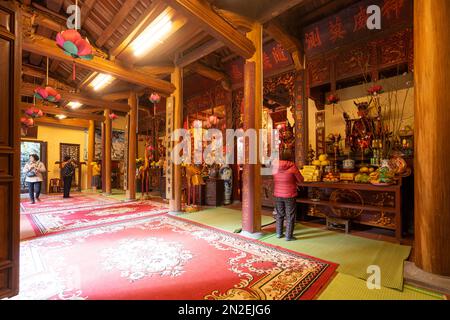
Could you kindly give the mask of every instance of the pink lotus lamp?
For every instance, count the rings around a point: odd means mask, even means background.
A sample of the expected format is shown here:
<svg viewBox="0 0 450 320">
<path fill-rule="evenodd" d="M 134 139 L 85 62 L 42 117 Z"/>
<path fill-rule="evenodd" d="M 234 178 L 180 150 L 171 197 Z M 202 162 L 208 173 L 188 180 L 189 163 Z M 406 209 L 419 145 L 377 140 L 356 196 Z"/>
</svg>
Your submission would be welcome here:
<svg viewBox="0 0 450 320">
<path fill-rule="evenodd" d="M 94 58 L 93 53 L 92 47 L 87 39 L 83 39 L 78 31 L 74 29 L 63 31 L 57 34 L 56 38 L 56 42 L 58 46 L 64 51 L 64 53 L 71 56 L 75 59 L 91 60 Z M 77 79 L 75 78 L 75 62 L 73 65 L 73 80 Z"/>
</svg>

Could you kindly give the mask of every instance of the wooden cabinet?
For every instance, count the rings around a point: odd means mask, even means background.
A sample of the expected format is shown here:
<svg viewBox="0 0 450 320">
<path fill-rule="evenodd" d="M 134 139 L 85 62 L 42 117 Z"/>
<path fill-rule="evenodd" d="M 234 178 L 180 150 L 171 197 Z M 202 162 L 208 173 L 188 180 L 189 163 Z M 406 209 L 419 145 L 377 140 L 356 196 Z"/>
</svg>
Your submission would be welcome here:
<svg viewBox="0 0 450 320">
<path fill-rule="evenodd" d="M 386 186 L 376 186 L 369 184 L 343 183 L 334 183 L 316 182 L 301 184 L 307 191 L 296 201 L 304 205 L 303 213 L 309 216 L 323 218 L 327 217 L 338 218 L 349 220 L 353 223 L 389 230 L 393 231 L 399 243 L 402 239 L 402 185 L 401 181 L 398 185 Z"/>
<path fill-rule="evenodd" d="M 217 207 L 223 205 L 224 199 L 224 181 L 219 179 L 208 179 L 206 182 L 206 194 L 205 198 L 206 202 L 206 205 L 210 206 L 214 206 Z"/>
<path fill-rule="evenodd" d="M 19 228 L 20 180 L 20 116 L 19 97 L 21 67 L 21 53 L 19 33 L 20 28 L 19 23 L 20 19 L 18 10 L 15 3 L 10 1 L 0 1 L 0 64 L 1 68 L 0 77 L 0 298 L 13 296 L 18 293 L 19 285 Z"/>
</svg>

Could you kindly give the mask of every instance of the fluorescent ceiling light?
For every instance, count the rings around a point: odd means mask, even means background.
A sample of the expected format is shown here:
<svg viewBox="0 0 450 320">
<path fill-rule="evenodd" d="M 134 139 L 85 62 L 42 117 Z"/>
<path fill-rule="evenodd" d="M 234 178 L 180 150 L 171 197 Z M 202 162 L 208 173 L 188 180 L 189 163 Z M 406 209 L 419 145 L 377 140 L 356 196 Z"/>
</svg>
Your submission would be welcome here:
<svg viewBox="0 0 450 320">
<path fill-rule="evenodd" d="M 72 109 L 79 109 L 82 105 L 83 107 L 83 104 L 78 102 L 72 101 L 68 103 L 67 106 L 68 106 Z"/>
<path fill-rule="evenodd" d="M 67 118 L 67 116 L 65 115 L 59 114 L 55 116 L 57 119 L 62 120 Z"/>
<path fill-rule="evenodd" d="M 163 38 L 172 28 L 172 22 L 170 16 L 164 13 L 164 16 L 160 16 L 151 24 L 132 42 L 131 47 L 133 50 L 135 56 L 141 56 L 149 51 L 158 44 L 162 43 Z"/>
<path fill-rule="evenodd" d="M 91 87 L 96 91 L 98 91 L 102 89 L 112 83 L 115 79 L 115 78 L 110 75 L 104 74 L 98 74 L 90 84 Z"/>
</svg>

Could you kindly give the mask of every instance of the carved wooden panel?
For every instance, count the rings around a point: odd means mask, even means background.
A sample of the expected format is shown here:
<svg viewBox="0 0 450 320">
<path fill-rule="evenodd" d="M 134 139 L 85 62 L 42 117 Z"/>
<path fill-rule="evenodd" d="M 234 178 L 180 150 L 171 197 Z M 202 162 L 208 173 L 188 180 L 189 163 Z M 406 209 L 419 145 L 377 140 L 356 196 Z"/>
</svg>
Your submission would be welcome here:
<svg viewBox="0 0 450 320">
<path fill-rule="evenodd" d="M 0 8 L 0 28 L 5 29 L 5 31 L 12 31 L 13 24 L 12 26 L 12 24 L 11 13 L 4 9 L 5 8 Z"/>
<path fill-rule="evenodd" d="M 61 163 L 63 161 L 65 156 L 70 156 L 72 160 L 79 161 L 80 161 L 80 145 L 78 144 L 71 144 L 61 143 L 60 146 L 60 159 Z"/>
<path fill-rule="evenodd" d="M 307 62 L 307 69 L 309 72 L 309 82 L 311 87 L 320 85 L 331 81 L 330 72 L 330 62 L 328 59 L 321 58 L 317 59 L 311 60 Z"/>
<path fill-rule="evenodd" d="M 408 42 L 407 31 L 398 32 L 393 35 L 385 40 L 381 42 L 380 49 L 380 68 L 388 67 L 402 63 L 406 62 L 408 59 Z"/>
<path fill-rule="evenodd" d="M 360 46 L 352 47 L 347 50 L 340 52 L 337 56 L 335 60 L 336 80 L 339 80 L 362 74 L 368 74 L 375 64 L 376 62 L 376 57 L 373 50 L 368 46 L 362 45 Z"/>
</svg>

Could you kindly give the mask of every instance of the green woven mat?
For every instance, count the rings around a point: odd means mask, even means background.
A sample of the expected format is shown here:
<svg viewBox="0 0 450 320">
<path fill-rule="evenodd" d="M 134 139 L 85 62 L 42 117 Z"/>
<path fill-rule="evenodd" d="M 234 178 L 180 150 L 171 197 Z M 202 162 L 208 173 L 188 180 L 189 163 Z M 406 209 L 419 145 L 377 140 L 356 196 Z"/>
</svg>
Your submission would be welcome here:
<svg viewBox="0 0 450 320">
<path fill-rule="evenodd" d="M 365 281 L 351 276 L 339 273 L 336 276 L 323 292 L 319 295 L 318 300 L 444 300 L 443 294 L 442 295 L 425 290 L 413 287 L 414 286 L 405 285 L 403 291 L 381 287 L 380 291 L 376 289 L 372 290 L 368 289 Z"/>
<path fill-rule="evenodd" d="M 242 224 L 242 213 L 241 211 L 225 208 L 217 207 L 219 208 L 213 208 L 191 213 L 186 213 L 179 216 L 186 219 L 187 219 L 223 230 L 230 232 L 237 233 L 241 232 Z M 272 217 L 262 216 L 262 224 L 267 225 L 273 222 L 274 220 Z"/>
<path fill-rule="evenodd" d="M 381 273 L 381 282 L 382 286 L 399 290 L 403 290 L 403 271 L 404 261 L 409 257 L 412 247 L 399 245 L 381 241 L 373 240 L 331 231 L 308 227 L 298 224 L 294 234 L 298 240 L 291 242 L 287 242 L 283 239 L 277 239 L 275 234 L 265 237 L 262 241 L 280 246 L 302 253 L 339 264 L 338 272 L 350 275 L 364 280 L 368 278 L 367 268 L 372 265 L 380 267 Z"/>
</svg>

